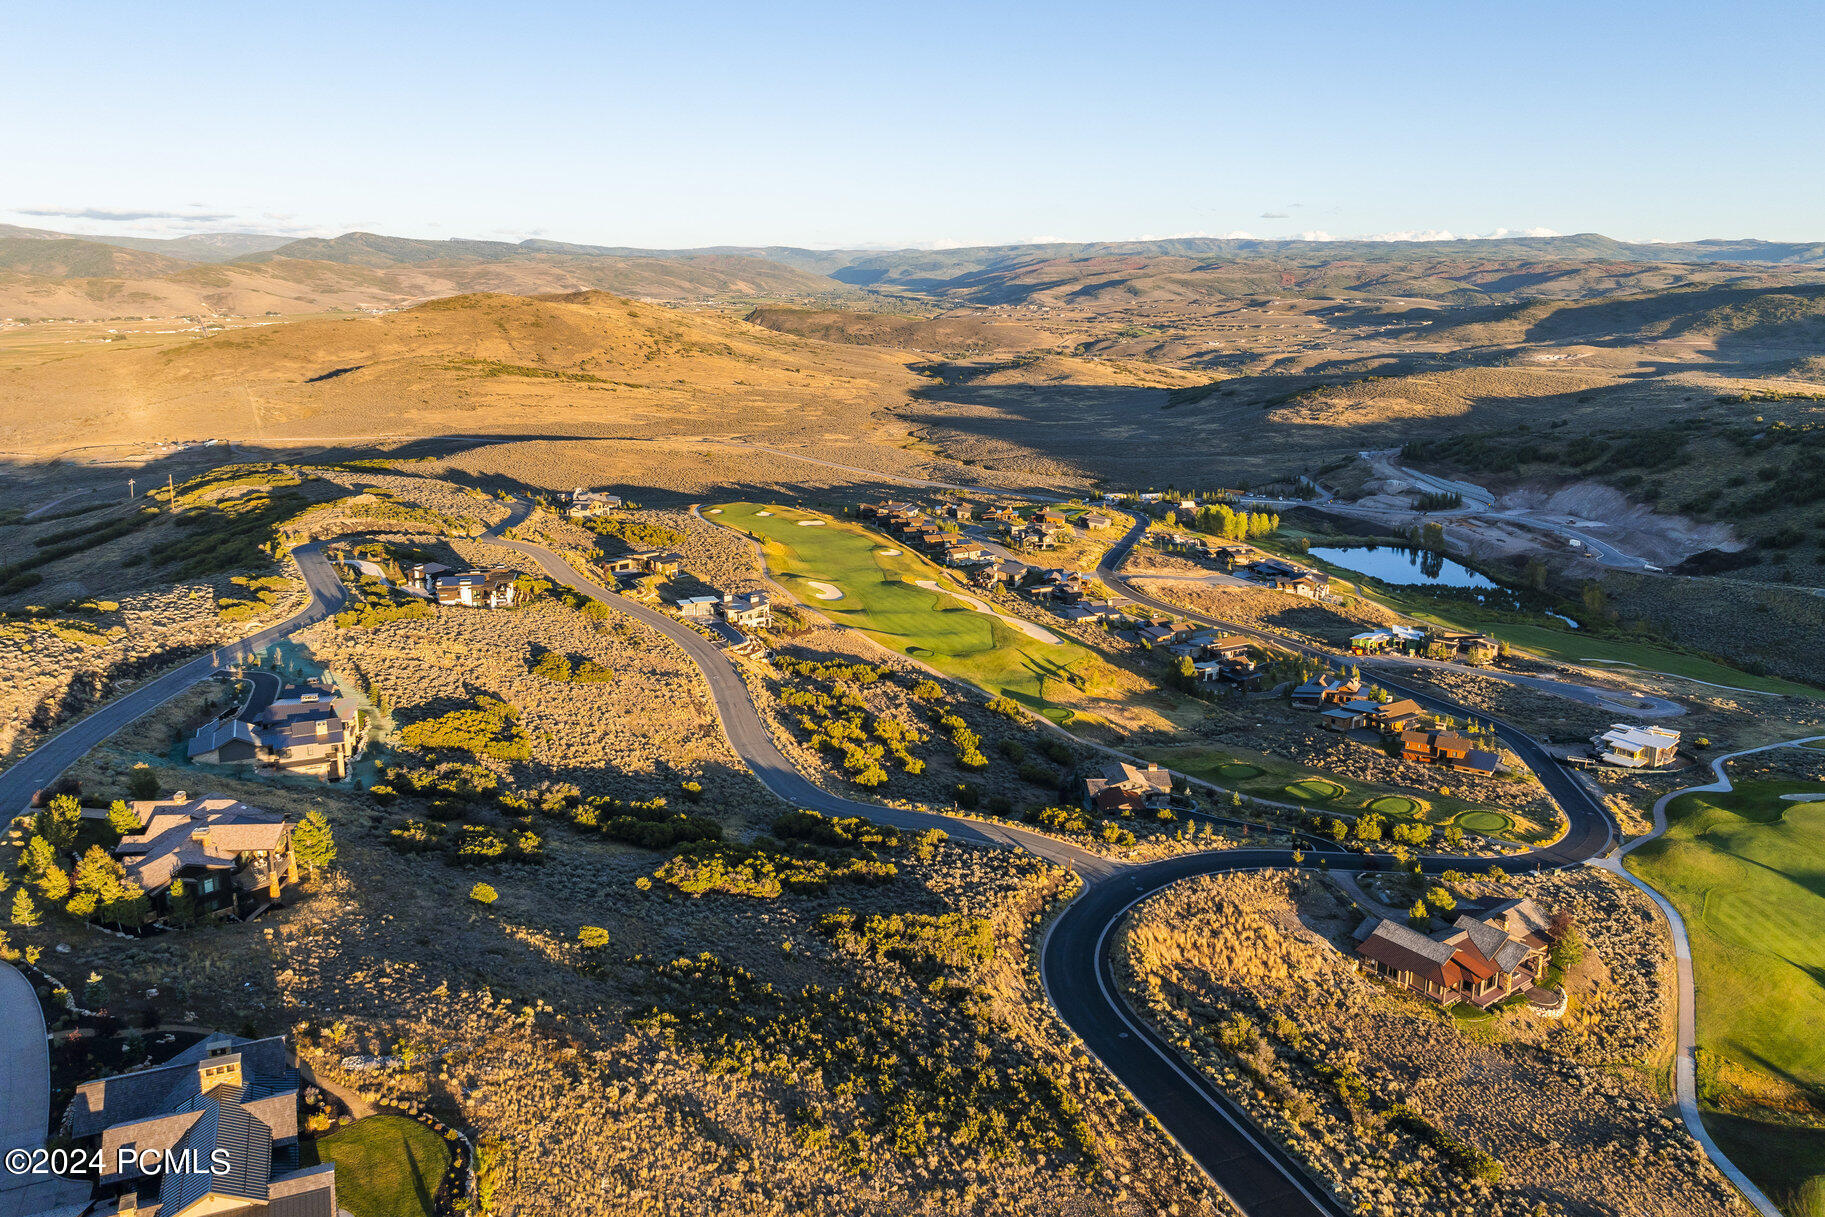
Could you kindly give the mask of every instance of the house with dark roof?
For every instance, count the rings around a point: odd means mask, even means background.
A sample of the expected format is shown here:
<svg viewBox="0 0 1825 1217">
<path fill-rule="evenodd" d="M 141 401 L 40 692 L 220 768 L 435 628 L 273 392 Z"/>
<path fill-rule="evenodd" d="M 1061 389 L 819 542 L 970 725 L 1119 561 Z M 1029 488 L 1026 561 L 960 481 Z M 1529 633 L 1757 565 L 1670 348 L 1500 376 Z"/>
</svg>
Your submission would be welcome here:
<svg viewBox="0 0 1825 1217">
<path fill-rule="evenodd" d="M 1367 972 L 1422 994 L 1444 1006 L 1462 1001 L 1486 1008 L 1512 994 L 1535 986 L 1544 974 L 1551 942 L 1548 918 L 1532 900 L 1512 898 L 1480 913 L 1462 912 L 1451 927 L 1428 935 L 1389 919 L 1368 917 L 1356 931 L 1357 953 Z"/>
<path fill-rule="evenodd" d="M 108 1212 L 145 1213 L 149 1217 L 338 1217 L 334 1164 L 301 1166 L 298 1116 L 300 1081 L 281 1036 L 250 1040 L 218 1033 L 158 1065 L 79 1084 L 65 1121 L 69 1136 L 103 1163 L 96 1185 L 99 1204 L 113 1202 Z"/>
<path fill-rule="evenodd" d="M 1499 653 L 1499 643 L 1487 634 L 1432 626 L 1427 633 L 1428 650 L 1436 650 L 1438 657 L 1459 659 L 1474 666 L 1492 663 Z"/>
<path fill-rule="evenodd" d="M 1437 764 L 1453 770 L 1487 776 L 1495 774 L 1500 767 L 1499 757 L 1493 752 L 1476 748 L 1474 741 L 1455 733 L 1435 731 L 1403 730 L 1400 734 L 1403 759 L 1424 764 Z"/>
<path fill-rule="evenodd" d="M 187 758 L 196 763 L 220 765 L 253 764 L 270 771 L 314 773 L 331 780 L 340 780 L 359 742 L 355 702 L 330 685 L 314 681 L 288 687 L 250 720 L 226 716 L 199 727 L 187 745 Z"/>
<path fill-rule="evenodd" d="M 1083 805 L 1086 810 L 1107 815 L 1161 808 L 1168 804 L 1171 793 L 1171 773 L 1154 763 L 1148 763 L 1144 768 L 1127 762 L 1111 762 L 1083 780 Z"/>
<path fill-rule="evenodd" d="M 1321 713 L 1322 724 L 1328 729 L 1336 731 L 1350 731 L 1367 725 L 1373 713 L 1379 708 L 1379 704 L 1369 699 L 1352 698 L 1333 703 Z"/>
<path fill-rule="evenodd" d="M 280 899 L 285 883 L 297 881 L 296 863 L 291 848 L 291 825 L 285 816 L 258 810 L 230 797 L 212 794 L 192 799 L 182 790 L 167 800 L 133 800 L 129 805 L 140 827 L 122 838 L 113 851 L 131 881 L 144 890 L 161 912 L 167 909 L 172 881 L 181 880 L 201 913 L 246 913 L 265 901 Z"/>
<path fill-rule="evenodd" d="M 1292 694 L 1292 705 L 1295 709 L 1318 710 L 1353 699 L 1363 686 L 1360 678 L 1322 675 L 1295 688 Z"/>
<path fill-rule="evenodd" d="M 473 571 L 441 576 L 435 580 L 434 592 L 439 605 L 495 608 L 510 607 L 514 601 L 516 590 L 514 572 L 500 567 L 486 571 Z"/>
</svg>

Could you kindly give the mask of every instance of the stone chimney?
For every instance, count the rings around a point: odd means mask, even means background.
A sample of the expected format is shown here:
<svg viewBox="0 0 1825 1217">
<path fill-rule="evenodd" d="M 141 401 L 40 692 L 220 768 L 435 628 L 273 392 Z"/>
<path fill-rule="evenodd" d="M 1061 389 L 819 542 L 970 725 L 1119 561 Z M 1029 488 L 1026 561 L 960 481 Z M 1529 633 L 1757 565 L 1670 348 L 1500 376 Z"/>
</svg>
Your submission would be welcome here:
<svg viewBox="0 0 1825 1217">
<path fill-rule="evenodd" d="M 241 1055 L 226 1038 L 211 1040 L 206 1046 L 205 1056 L 197 1064 L 199 1090 L 205 1094 L 216 1086 L 228 1085 L 239 1087 L 243 1085 Z"/>
</svg>

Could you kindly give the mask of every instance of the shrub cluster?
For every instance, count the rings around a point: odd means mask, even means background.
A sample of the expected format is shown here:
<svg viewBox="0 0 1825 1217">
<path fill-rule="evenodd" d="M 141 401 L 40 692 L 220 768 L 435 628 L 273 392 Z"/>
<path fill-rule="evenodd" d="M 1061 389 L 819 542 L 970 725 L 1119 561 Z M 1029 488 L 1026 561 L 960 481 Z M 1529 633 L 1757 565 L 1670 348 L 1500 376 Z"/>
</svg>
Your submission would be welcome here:
<svg viewBox="0 0 1825 1217">
<path fill-rule="evenodd" d="M 400 745 L 406 749 L 459 751 L 509 761 L 531 759 L 531 744 L 518 720 L 518 710 L 498 698 L 480 695 L 474 707 L 454 710 L 437 717 L 408 724 L 400 731 Z"/>
<path fill-rule="evenodd" d="M 881 1131 L 900 1155 L 917 1161 L 940 1140 L 971 1148 L 991 1158 L 1050 1153 L 1087 1165 L 1095 1160 L 1094 1140 L 1072 1097 L 1042 1067 L 1027 1061 L 984 1066 L 967 1035 L 931 1035 L 920 1009 L 880 993 L 826 990 L 816 986 L 789 993 L 707 953 L 657 966 L 653 979 L 668 992 L 669 1001 L 637 1014 L 633 1021 L 718 1073 L 792 1080 L 813 1071 L 832 1094 L 868 1094 L 863 1117 Z M 837 1157 L 853 1170 L 867 1169 L 865 1139 L 852 1135 L 834 1145 L 822 1111 L 801 1112 L 801 1143 L 851 1148 Z"/>
</svg>

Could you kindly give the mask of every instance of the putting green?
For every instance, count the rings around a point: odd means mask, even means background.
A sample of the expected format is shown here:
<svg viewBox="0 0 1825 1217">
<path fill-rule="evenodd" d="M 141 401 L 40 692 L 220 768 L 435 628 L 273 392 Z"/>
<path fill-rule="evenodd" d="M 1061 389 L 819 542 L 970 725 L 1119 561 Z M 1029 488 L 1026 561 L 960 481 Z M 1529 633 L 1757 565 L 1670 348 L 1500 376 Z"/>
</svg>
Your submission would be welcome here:
<svg viewBox="0 0 1825 1217">
<path fill-rule="evenodd" d="M 1219 765 L 1215 771 L 1218 778 L 1225 782 L 1240 782 L 1260 777 L 1264 772 L 1260 767 L 1237 761 Z"/>
<path fill-rule="evenodd" d="M 1418 801 L 1410 797 L 1398 795 L 1389 795 L 1376 798 L 1368 804 L 1368 810 L 1388 816 L 1412 816 L 1421 809 Z"/>
<path fill-rule="evenodd" d="M 850 523 L 792 509 L 747 503 L 724 503 L 721 522 L 762 539 L 773 574 L 838 624 L 856 628 L 895 652 L 911 655 L 947 674 L 1009 697 L 1060 722 L 1054 710 L 1069 718 L 1078 711 L 1059 702 L 1094 687 L 1107 666 L 1093 651 L 1073 642 L 1043 643 L 940 592 L 916 586 L 918 580 L 942 581 L 947 575 L 921 557 L 880 547 L 878 538 Z M 840 600 L 817 600 L 813 582 L 834 585 L 845 593 Z M 799 527 L 811 518 L 826 522 L 824 527 Z"/>
<path fill-rule="evenodd" d="M 1288 795 L 1302 802 L 1317 802 L 1334 800 L 1346 793 L 1342 786 L 1324 779 L 1313 777 L 1289 785 L 1285 788 Z"/>
<path fill-rule="evenodd" d="M 1513 828 L 1513 822 L 1505 814 L 1487 810 L 1474 810 L 1459 813 L 1452 821 L 1459 827 L 1467 831 L 1488 835 L 1507 832 Z"/>
</svg>

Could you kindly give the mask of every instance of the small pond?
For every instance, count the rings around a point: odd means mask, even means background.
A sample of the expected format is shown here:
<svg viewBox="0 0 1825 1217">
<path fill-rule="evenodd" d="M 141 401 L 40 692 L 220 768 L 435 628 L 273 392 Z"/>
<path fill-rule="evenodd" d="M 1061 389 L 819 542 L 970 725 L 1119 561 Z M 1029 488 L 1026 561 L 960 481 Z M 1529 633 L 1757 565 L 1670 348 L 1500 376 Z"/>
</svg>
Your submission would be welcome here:
<svg viewBox="0 0 1825 1217">
<path fill-rule="evenodd" d="M 1343 547 L 1313 547 L 1308 553 L 1335 566 L 1374 578 L 1390 585 L 1435 585 L 1479 589 L 1493 589 L 1496 585 L 1484 576 L 1441 554 L 1421 549 L 1393 546 Z"/>
</svg>

